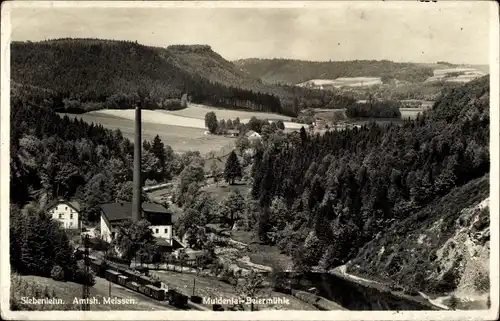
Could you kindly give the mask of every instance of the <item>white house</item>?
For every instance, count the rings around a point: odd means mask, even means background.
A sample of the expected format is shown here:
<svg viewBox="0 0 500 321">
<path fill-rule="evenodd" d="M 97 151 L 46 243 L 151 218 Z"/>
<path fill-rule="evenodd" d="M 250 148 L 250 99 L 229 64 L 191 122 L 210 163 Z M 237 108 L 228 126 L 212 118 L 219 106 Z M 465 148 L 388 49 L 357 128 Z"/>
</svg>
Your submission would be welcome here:
<svg viewBox="0 0 500 321">
<path fill-rule="evenodd" d="M 251 146 L 253 146 L 257 143 L 261 141 L 262 138 L 260 134 L 252 130 L 250 130 L 246 132 L 245 135 L 247 138 Z"/>
<path fill-rule="evenodd" d="M 78 229 L 81 227 L 80 220 L 80 207 L 79 203 L 74 201 L 70 202 L 63 199 L 59 199 L 49 204 L 47 208 L 47 212 L 51 215 L 53 219 L 60 222 L 62 227 L 66 229 Z"/>
<path fill-rule="evenodd" d="M 164 206 L 154 203 L 142 203 L 142 217 L 150 222 L 150 227 L 155 237 L 158 238 L 157 243 L 159 246 L 169 248 L 176 247 L 175 241 L 172 230 L 172 215 Z M 132 219 L 132 203 L 128 202 L 123 202 L 121 203 L 113 203 L 101 205 L 100 232 L 101 238 L 108 242 L 111 242 L 115 236 L 117 225 L 127 219 Z"/>
</svg>

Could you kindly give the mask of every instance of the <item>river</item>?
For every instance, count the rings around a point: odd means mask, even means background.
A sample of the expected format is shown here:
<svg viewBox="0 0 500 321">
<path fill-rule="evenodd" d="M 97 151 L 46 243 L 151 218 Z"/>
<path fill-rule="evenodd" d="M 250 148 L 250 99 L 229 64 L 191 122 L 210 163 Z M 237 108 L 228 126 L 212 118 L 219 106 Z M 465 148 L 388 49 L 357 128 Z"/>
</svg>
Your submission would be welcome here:
<svg viewBox="0 0 500 321">
<path fill-rule="evenodd" d="M 291 282 L 291 287 L 296 290 L 307 291 L 312 288 L 316 288 L 316 294 L 336 303 L 349 310 L 430 310 L 440 310 L 440 308 L 433 305 L 423 298 L 416 298 L 405 295 L 395 293 L 381 287 L 366 284 L 352 280 L 337 273 L 326 273 L 312 272 L 306 273 L 300 278 L 295 277 L 290 273 L 285 272 L 286 276 Z"/>
</svg>

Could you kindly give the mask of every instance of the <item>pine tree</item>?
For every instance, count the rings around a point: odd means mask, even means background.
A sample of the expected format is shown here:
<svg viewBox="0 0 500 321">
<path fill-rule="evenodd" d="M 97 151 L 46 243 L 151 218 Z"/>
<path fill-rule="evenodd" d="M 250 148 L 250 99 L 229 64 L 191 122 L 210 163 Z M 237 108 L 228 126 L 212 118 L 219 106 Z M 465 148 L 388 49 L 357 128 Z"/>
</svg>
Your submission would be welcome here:
<svg viewBox="0 0 500 321">
<path fill-rule="evenodd" d="M 242 176 L 242 169 L 240 163 L 236 154 L 233 150 L 229 155 L 228 160 L 227 160 L 224 172 L 224 177 L 226 181 L 232 185 L 234 182 L 236 178 L 241 178 Z"/>
<path fill-rule="evenodd" d="M 159 135 L 156 135 L 151 146 L 151 151 L 158 159 L 160 164 L 161 172 L 161 177 L 157 177 L 154 179 L 159 180 L 163 180 L 165 176 L 166 168 L 166 155 L 164 147 L 164 143 L 160 139 Z"/>
</svg>

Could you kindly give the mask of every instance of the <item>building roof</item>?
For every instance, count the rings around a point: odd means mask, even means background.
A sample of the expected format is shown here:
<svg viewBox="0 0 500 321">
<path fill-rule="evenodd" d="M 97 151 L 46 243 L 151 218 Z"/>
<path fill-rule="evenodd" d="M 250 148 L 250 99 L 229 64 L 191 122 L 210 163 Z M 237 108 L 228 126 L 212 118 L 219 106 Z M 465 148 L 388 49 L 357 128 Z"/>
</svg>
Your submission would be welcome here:
<svg viewBox="0 0 500 321">
<path fill-rule="evenodd" d="M 163 206 L 159 204 L 155 203 L 143 203 L 142 206 L 143 211 L 148 212 L 159 213 L 163 213 L 170 214 L 170 212 Z"/>
<path fill-rule="evenodd" d="M 247 137 L 249 137 L 255 134 L 259 135 L 258 134 L 258 133 L 252 130 L 250 130 L 246 132 L 245 135 Z"/>
<path fill-rule="evenodd" d="M 120 203 L 110 203 L 101 205 L 101 209 L 107 219 L 110 223 L 119 221 L 127 219 L 132 219 L 132 202 L 122 202 Z M 142 203 L 143 216 L 145 214 L 147 220 L 153 225 L 171 225 L 171 214 L 166 208 L 159 204 L 153 203 Z"/>
<path fill-rule="evenodd" d="M 49 210 L 54 207 L 60 204 L 66 204 L 71 207 L 76 211 L 79 212 L 81 208 L 79 202 L 75 201 L 68 201 L 62 198 L 60 198 L 55 200 L 54 200 L 51 202 L 46 206 L 46 210 Z"/>
</svg>

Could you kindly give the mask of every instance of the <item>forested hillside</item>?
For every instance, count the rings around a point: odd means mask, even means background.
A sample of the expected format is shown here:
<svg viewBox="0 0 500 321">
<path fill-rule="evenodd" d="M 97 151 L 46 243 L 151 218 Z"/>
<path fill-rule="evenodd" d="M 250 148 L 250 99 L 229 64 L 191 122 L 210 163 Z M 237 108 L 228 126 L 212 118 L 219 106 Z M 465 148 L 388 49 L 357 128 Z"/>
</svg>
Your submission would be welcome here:
<svg viewBox="0 0 500 321">
<path fill-rule="evenodd" d="M 183 94 L 187 94 L 192 102 L 231 108 L 241 108 L 280 113 L 295 116 L 301 107 L 320 107 L 330 104 L 342 109 L 352 103 L 352 99 L 337 96 L 333 93 L 285 86 L 274 86 L 266 85 L 240 71 L 230 62 L 211 50 L 209 46 L 172 46 L 168 48 L 147 47 L 133 42 L 89 39 L 61 39 L 39 42 L 12 42 L 11 47 L 11 76 L 20 97 L 27 99 L 45 100 L 45 104 L 53 108 L 73 112 L 81 112 L 105 108 L 130 108 L 140 98 L 144 101 L 144 108 L 170 108 L 172 99 L 180 99 Z"/>
<path fill-rule="evenodd" d="M 112 131 L 104 128 L 100 125 L 89 124 L 77 119 L 70 120 L 66 115 L 63 119 L 53 111 L 36 105 L 32 103 L 22 104 L 13 100 L 11 106 L 11 133 L 10 162 L 11 166 L 10 187 L 11 203 L 22 207 L 32 200 L 41 207 L 57 197 L 78 200 L 82 206 L 83 220 L 94 221 L 98 216 L 98 206 L 103 203 L 118 201 L 131 201 L 132 193 L 132 175 L 133 145 L 129 140 L 123 137 L 120 131 Z M 148 143 L 142 152 L 142 180 L 165 181 L 180 173 L 191 160 L 192 152 L 182 156 L 175 154 L 170 146 L 164 144 L 157 136 L 153 141 Z"/>
<path fill-rule="evenodd" d="M 282 82 L 289 84 L 298 84 L 313 79 L 335 79 L 341 77 L 381 77 L 384 82 L 395 79 L 412 82 L 421 82 L 433 75 L 432 68 L 424 65 L 409 63 L 397 63 L 385 60 L 381 61 L 370 61 L 366 60 L 317 62 L 286 59 L 256 59 L 252 58 L 235 61 L 236 65 L 248 72 L 249 75 L 262 79 L 267 82 L 272 83 Z"/>
<path fill-rule="evenodd" d="M 394 228 L 394 224 L 405 221 L 417 214 L 421 219 L 430 215 L 426 208 L 455 189 L 489 173 L 489 77 L 484 77 L 458 88 L 449 90 L 437 101 L 433 107 L 415 120 L 405 122 L 402 126 L 369 124 L 357 129 L 329 133 L 312 137 L 303 130 L 286 138 L 281 135 L 274 135 L 257 154 L 253 170 L 253 185 L 252 194 L 260 203 L 261 211 L 255 223 L 261 240 L 269 244 L 276 244 L 286 253 L 292 256 L 295 264 L 298 268 L 308 269 L 317 265 L 327 269 L 343 264 L 354 257 L 365 244 L 390 232 L 400 231 L 401 235 L 392 235 L 386 242 L 396 244 L 407 236 L 408 230 Z M 445 218 L 448 214 L 445 206 L 434 207 L 433 216 Z M 479 185 L 477 193 L 486 196 L 487 177 L 486 185 Z M 446 202 L 457 201 L 452 194 Z M 404 225 L 411 230 L 415 225 Z M 464 207 L 472 204 L 463 202 Z"/>
</svg>

